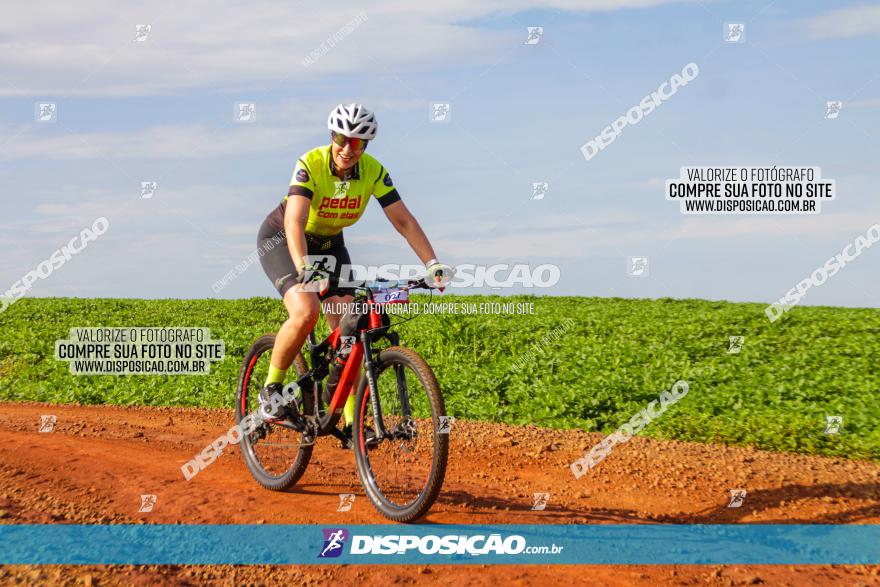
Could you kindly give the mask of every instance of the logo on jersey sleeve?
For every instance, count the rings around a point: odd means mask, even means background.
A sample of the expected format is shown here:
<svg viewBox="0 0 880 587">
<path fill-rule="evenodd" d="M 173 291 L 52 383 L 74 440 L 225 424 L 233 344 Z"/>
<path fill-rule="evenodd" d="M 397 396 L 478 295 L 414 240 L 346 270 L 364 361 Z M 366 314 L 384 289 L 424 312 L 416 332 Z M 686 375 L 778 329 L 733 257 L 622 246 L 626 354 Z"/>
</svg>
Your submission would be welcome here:
<svg viewBox="0 0 880 587">
<path fill-rule="evenodd" d="M 298 182 L 303 183 L 308 182 L 310 178 L 308 172 L 303 168 L 299 168 L 296 172 L 295 177 Z"/>
<path fill-rule="evenodd" d="M 390 176 L 390 174 L 386 173 L 383 181 L 384 185 L 388 187 L 392 187 L 392 180 Z"/>
</svg>

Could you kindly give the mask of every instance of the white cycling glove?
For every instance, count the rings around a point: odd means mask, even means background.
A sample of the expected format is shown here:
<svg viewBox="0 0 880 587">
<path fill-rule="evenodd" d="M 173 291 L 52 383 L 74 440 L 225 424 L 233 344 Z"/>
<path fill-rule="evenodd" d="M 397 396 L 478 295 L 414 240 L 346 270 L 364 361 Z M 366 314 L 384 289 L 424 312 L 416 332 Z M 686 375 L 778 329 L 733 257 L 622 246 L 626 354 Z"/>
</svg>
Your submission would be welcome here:
<svg viewBox="0 0 880 587">
<path fill-rule="evenodd" d="M 439 289 L 446 287 L 452 280 L 454 276 L 454 269 L 447 265 L 441 263 L 433 259 L 426 264 L 426 272 L 425 281 L 427 285 Z"/>
</svg>

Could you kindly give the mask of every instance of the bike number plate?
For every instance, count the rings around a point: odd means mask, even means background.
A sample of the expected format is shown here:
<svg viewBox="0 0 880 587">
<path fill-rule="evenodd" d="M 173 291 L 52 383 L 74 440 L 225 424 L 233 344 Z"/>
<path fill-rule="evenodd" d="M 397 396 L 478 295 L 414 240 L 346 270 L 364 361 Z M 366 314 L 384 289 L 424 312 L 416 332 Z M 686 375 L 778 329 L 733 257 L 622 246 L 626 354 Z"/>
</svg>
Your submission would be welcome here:
<svg viewBox="0 0 880 587">
<path fill-rule="evenodd" d="M 401 289 L 388 289 L 375 292 L 373 298 L 375 303 L 379 304 L 396 303 L 408 303 L 408 291 Z"/>
</svg>

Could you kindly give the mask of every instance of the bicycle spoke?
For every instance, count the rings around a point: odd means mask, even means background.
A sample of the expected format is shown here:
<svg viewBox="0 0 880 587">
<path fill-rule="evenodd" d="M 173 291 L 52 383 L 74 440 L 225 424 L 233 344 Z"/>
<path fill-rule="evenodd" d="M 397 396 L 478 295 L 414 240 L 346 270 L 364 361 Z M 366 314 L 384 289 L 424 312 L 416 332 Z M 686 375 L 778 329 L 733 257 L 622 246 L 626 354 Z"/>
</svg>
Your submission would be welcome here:
<svg viewBox="0 0 880 587">
<path fill-rule="evenodd" d="M 313 437 L 271 422 L 267 422 L 259 425 L 257 429 L 242 438 L 241 449 L 246 463 L 252 475 L 264 487 L 275 490 L 282 490 L 295 483 L 303 473 L 309 461 L 314 441 Z M 253 346 L 243 367 L 236 404 L 237 415 L 240 419 L 249 414 L 258 413 L 260 405 L 258 396 L 267 375 L 274 336 L 268 335 L 258 340 Z M 295 364 L 297 374 L 304 372 L 306 367 L 301 357 L 297 357 Z M 298 390 L 295 395 L 301 398 Z"/>
<path fill-rule="evenodd" d="M 376 379 L 381 403 L 383 423 L 389 436 L 376 448 L 368 451 L 366 455 L 373 482 L 385 501 L 398 508 L 404 508 L 412 504 L 422 496 L 428 486 L 434 465 L 435 446 L 437 438 L 433 431 L 433 416 L 428 392 L 415 371 L 402 363 L 380 369 Z M 367 409 L 366 429 L 372 429 L 374 423 L 371 404 Z"/>
</svg>

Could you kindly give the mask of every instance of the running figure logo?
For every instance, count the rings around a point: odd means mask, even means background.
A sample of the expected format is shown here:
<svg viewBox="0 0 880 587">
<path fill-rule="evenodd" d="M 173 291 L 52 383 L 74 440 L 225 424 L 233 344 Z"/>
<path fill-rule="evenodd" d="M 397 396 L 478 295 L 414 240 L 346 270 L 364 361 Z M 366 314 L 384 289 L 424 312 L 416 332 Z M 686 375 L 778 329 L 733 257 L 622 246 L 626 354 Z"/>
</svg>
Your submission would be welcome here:
<svg viewBox="0 0 880 587">
<path fill-rule="evenodd" d="M 347 197 L 347 193 L 350 186 L 350 182 L 346 181 L 335 182 L 335 189 L 332 198 L 335 199 Z"/>
<path fill-rule="evenodd" d="M 741 350 L 744 343 L 744 336 L 729 336 L 729 343 L 728 354 L 738 354 Z"/>
<path fill-rule="evenodd" d="M 36 118 L 37 122 L 45 123 L 50 122 L 57 122 L 57 103 L 38 103 L 36 109 Z"/>
<path fill-rule="evenodd" d="M 729 22 L 724 25 L 725 34 L 724 37 L 724 41 L 728 43 L 741 43 L 745 41 L 745 23 L 739 23 Z"/>
<path fill-rule="evenodd" d="M 339 494 L 340 503 L 337 509 L 338 512 L 347 512 L 351 510 L 355 499 L 355 494 Z"/>
<path fill-rule="evenodd" d="M 835 100 L 833 101 L 826 101 L 826 105 L 824 119 L 836 119 L 839 115 L 842 108 L 842 102 Z"/>
<path fill-rule="evenodd" d="M 323 529 L 324 540 L 322 550 L 319 555 L 319 558 L 334 558 L 340 556 L 343 550 L 343 545 L 349 536 L 349 532 L 345 529 L 339 528 L 337 529 Z"/>
<path fill-rule="evenodd" d="M 251 123 L 256 121 L 256 104 L 252 102 L 248 102 L 244 103 L 235 103 L 235 122 L 240 123 Z"/>
<path fill-rule="evenodd" d="M 336 267 L 336 257 L 332 255 L 307 255 L 302 258 L 307 266 L 312 268 L 305 272 L 302 281 L 301 291 L 310 292 L 321 292 L 329 287 L 329 279 Z"/>
<path fill-rule="evenodd" d="M 550 497 L 550 493 L 533 493 L 533 505 L 531 508 L 532 511 L 541 511 L 545 510 L 548 503 Z"/>
<path fill-rule="evenodd" d="M 141 503 L 140 507 L 138 511 L 141 512 L 148 513 L 152 511 L 156 504 L 157 500 L 157 496 L 152 494 L 139 496 L 141 497 Z"/>
<path fill-rule="evenodd" d="M 151 31 L 151 24 L 135 24 L 135 35 L 134 42 L 142 42 L 146 41 Z"/>
<path fill-rule="evenodd" d="M 449 122 L 451 118 L 450 103 L 433 103 L 431 106 L 431 116 L 430 118 L 432 122 Z"/>
<path fill-rule="evenodd" d="M 526 41 L 523 43 L 529 45 L 534 45 L 539 43 L 542 37 L 543 33 L 543 27 L 527 27 L 528 35 Z"/>
<path fill-rule="evenodd" d="M 838 434 L 842 427 L 843 421 L 843 417 L 838 415 L 834 415 L 830 416 L 826 416 L 826 427 L 823 434 L 829 435 Z"/>
<path fill-rule="evenodd" d="M 747 494 L 746 490 L 742 489 L 730 489 L 730 501 L 727 507 L 730 508 L 737 508 L 741 507 Z"/>
<path fill-rule="evenodd" d="M 648 276 L 648 257 L 629 257 L 628 261 L 628 270 L 627 272 L 629 276 L 639 277 Z"/>
<path fill-rule="evenodd" d="M 57 417 L 54 415 L 41 415 L 41 419 L 40 424 L 38 431 L 41 433 L 47 433 L 52 432 L 57 421 Z"/>
<path fill-rule="evenodd" d="M 449 434 L 453 425 L 455 418 L 451 416 L 439 416 L 438 434 Z"/>
<path fill-rule="evenodd" d="M 549 188 L 548 182 L 533 182 L 532 185 L 533 191 L 532 200 L 540 200 L 544 198 Z"/>
<path fill-rule="evenodd" d="M 353 349 L 356 340 L 356 336 L 340 336 L 339 339 L 340 343 L 337 355 L 341 357 L 346 357 L 350 354 Z"/>
<path fill-rule="evenodd" d="M 152 198 L 155 192 L 158 188 L 158 183 L 154 181 L 141 181 L 141 199 L 148 199 Z"/>
</svg>

